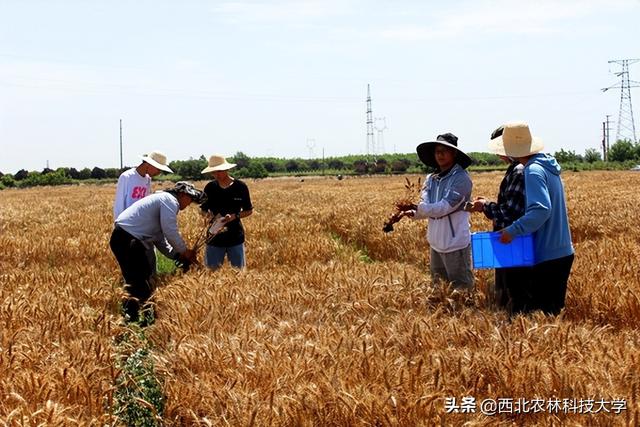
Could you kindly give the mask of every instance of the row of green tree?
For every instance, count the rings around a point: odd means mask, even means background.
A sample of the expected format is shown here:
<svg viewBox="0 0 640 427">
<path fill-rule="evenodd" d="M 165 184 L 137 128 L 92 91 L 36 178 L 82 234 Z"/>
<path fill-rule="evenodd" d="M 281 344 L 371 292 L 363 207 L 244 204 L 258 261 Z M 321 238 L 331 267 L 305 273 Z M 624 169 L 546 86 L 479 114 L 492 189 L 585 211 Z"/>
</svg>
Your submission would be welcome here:
<svg viewBox="0 0 640 427">
<path fill-rule="evenodd" d="M 640 143 L 634 143 L 628 140 L 619 140 L 610 147 L 607 154 L 607 160 L 613 162 L 627 162 L 640 161 Z M 599 150 L 588 148 L 583 155 L 578 154 L 571 150 L 566 150 L 562 149 L 554 154 L 554 155 L 559 162 L 563 164 L 568 163 L 583 163 L 581 162 L 592 163 L 597 162 L 602 160 L 602 156 Z"/>
<path fill-rule="evenodd" d="M 422 173 L 430 171 L 419 160 L 415 153 L 378 155 L 374 158 L 360 155 L 352 155 L 322 159 L 315 159 L 260 157 L 251 158 L 241 151 L 227 160 L 237 165 L 233 172 L 234 176 L 241 178 L 262 178 L 270 176 L 320 174 L 335 174 L 344 175 Z M 25 187 L 41 185 L 57 185 L 68 184 L 79 181 L 93 180 L 116 179 L 123 170 L 116 168 L 88 168 L 80 169 L 62 167 L 54 170 L 46 168 L 40 172 L 29 171 L 22 169 L 13 175 L 0 173 L 0 189 L 7 187 Z M 640 145 L 627 141 L 617 141 L 608 152 L 608 162 L 604 163 L 599 150 L 587 149 L 582 156 L 571 150 L 562 149 L 554 154 L 560 163 L 575 170 L 588 169 L 624 169 L 640 161 Z M 174 180 L 184 179 L 197 180 L 205 178 L 200 172 L 207 166 L 207 160 L 203 155 L 196 159 L 172 161 L 169 165 L 175 173 L 163 178 Z M 470 170 L 481 170 L 500 169 L 506 167 L 497 155 L 473 152 L 468 154 L 474 160 Z"/>
<path fill-rule="evenodd" d="M 402 154 L 387 154 L 374 156 L 352 155 L 319 159 L 315 159 L 260 157 L 251 158 L 242 152 L 238 152 L 227 161 L 237 164 L 232 174 L 238 177 L 261 178 L 269 176 L 320 174 L 340 174 L 349 175 L 401 173 L 421 173 L 429 170 L 419 160 L 416 153 Z M 201 158 L 171 162 L 170 166 L 177 174 L 186 179 L 202 179 L 201 171 L 207 166 L 207 159 L 202 155 Z M 470 153 L 476 168 L 500 168 L 503 164 L 498 156 L 486 153 Z"/>
<path fill-rule="evenodd" d="M 104 168 L 94 167 L 93 169 L 85 168 L 78 170 L 74 168 L 61 167 L 54 170 L 46 168 L 39 172 L 22 169 L 12 175 L 0 173 L 0 189 L 7 187 L 26 187 L 42 185 L 59 185 L 70 184 L 79 181 L 116 179 L 122 171 L 118 168 Z"/>
<path fill-rule="evenodd" d="M 229 161 L 237 164 L 233 174 L 238 177 L 262 178 L 268 176 L 310 174 L 357 174 L 414 173 L 429 172 L 429 168 L 424 166 L 415 153 L 403 154 L 387 154 L 369 158 L 359 155 L 353 155 L 320 159 L 304 159 L 298 158 L 288 159 L 268 157 L 252 158 L 239 151 Z M 628 141 L 619 141 L 611 146 L 608 155 L 608 160 L 615 163 L 604 163 L 600 151 L 591 148 L 584 151 L 584 155 L 576 154 L 575 151 L 562 149 L 553 155 L 560 163 L 575 170 L 590 169 L 625 169 L 636 162 L 640 162 L 640 144 L 635 144 Z M 177 174 L 186 179 L 203 179 L 200 171 L 207 166 L 207 159 L 202 155 L 201 158 L 171 162 L 170 166 Z M 474 160 L 470 170 L 502 169 L 506 167 L 497 155 L 479 152 L 472 152 L 468 155 Z"/>
</svg>

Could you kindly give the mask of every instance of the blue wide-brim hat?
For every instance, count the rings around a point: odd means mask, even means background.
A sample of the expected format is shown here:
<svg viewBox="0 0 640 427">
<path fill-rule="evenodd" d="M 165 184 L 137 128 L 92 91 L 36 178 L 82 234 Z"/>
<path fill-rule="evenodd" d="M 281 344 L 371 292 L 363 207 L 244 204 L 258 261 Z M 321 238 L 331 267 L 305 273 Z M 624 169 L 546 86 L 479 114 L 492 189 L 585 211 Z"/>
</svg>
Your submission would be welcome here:
<svg viewBox="0 0 640 427">
<path fill-rule="evenodd" d="M 455 149 L 457 152 L 456 157 L 456 161 L 461 167 L 465 169 L 472 164 L 472 159 L 457 146 L 458 137 L 451 133 L 446 133 L 437 136 L 436 140 L 424 142 L 418 145 L 416 149 L 419 159 L 426 165 L 437 169 L 439 167 L 435 159 L 435 149 L 436 145 L 443 145 Z"/>
</svg>

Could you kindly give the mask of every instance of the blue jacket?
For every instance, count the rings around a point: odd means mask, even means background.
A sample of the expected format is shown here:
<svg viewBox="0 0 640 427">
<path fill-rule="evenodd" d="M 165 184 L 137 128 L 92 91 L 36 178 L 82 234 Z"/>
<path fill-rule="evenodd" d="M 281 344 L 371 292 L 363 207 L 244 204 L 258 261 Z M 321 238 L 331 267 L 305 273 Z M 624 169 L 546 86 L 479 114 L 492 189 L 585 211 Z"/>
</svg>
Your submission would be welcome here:
<svg viewBox="0 0 640 427">
<path fill-rule="evenodd" d="M 525 214 L 505 230 L 513 236 L 534 233 L 534 248 L 536 264 L 547 261 L 564 257 L 574 253 L 570 231 L 563 185 L 560 175 L 561 169 L 554 157 L 544 154 L 534 154 L 525 165 L 524 173 L 525 181 L 525 201 L 526 205 Z"/>
</svg>

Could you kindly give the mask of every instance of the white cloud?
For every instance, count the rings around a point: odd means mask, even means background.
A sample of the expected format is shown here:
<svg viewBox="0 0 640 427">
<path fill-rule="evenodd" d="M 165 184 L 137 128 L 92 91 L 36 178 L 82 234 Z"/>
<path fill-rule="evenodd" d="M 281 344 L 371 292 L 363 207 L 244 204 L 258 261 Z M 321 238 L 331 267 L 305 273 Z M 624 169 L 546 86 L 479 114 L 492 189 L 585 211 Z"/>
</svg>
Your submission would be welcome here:
<svg viewBox="0 0 640 427">
<path fill-rule="evenodd" d="M 410 41 L 430 40 L 463 36 L 469 34 L 551 34 L 574 31 L 569 22 L 615 9 L 631 9 L 640 7 L 640 2 L 631 0 L 580 0 L 559 1 L 547 0 L 537 1 L 489 0 L 479 2 L 454 3 L 452 7 L 433 11 L 429 17 L 419 17 L 426 23 L 390 26 L 379 33 L 383 38 Z"/>
<path fill-rule="evenodd" d="M 306 21 L 340 15 L 348 11 L 348 2 L 326 1 L 294 1 L 284 0 L 282 1 L 235 1 L 222 3 L 212 9 L 214 13 L 235 24 L 279 24 L 286 23 L 297 24 Z"/>
</svg>

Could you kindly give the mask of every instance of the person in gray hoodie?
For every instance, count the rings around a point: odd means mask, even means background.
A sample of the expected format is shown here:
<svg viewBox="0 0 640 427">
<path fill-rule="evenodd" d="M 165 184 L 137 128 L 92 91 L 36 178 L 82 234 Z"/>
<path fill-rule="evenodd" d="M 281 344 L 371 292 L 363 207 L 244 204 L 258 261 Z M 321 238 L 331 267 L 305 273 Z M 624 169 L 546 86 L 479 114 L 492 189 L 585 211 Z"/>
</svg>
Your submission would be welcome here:
<svg viewBox="0 0 640 427">
<path fill-rule="evenodd" d="M 474 278 L 471 266 L 470 234 L 469 213 L 463 209 L 464 205 L 471 197 L 472 183 L 466 168 L 473 162 L 457 145 L 458 138 L 450 132 L 437 136 L 436 140 L 422 143 L 416 148 L 420 160 L 426 165 L 433 168 L 437 171 L 429 175 L 422 193 L 420 202 L 414 209 L 406 210 L 404 214 L 415 219 L 428 219 L 427 239 L 430 246 L 430 270 L 432 282 L 436 284 L 443 281 L 452 284 L 455 290 L 471 291 L 474 287 Z"/>
<path fill-rule="evenodd" d="M 501 231 L 501 243 L 510 243 L 515 236 L 533 233 L 535 264 L 533 268 L 533 279 L 529 284 L 525 282 L 521 289 L 523 296 L 521 306 L 512 308 L 517 312 L 528 312 L 540 309 L 547 314 L 558 314 L 564 308 L 568 281 L 574 258 L 574 251 L 570 231 L 563 183 L 560 175 L 561 169 L 554 157 L 541 153 L 544 147 L 541 140 L 532 136 L 527 123 L 511 123 L 504 126 L 502 137 L 489 141 L 489 148 L 493 153 L 514 158 L 524 165 L 525 193 L 526 206 L 524 215 Z"/>
</svg>

